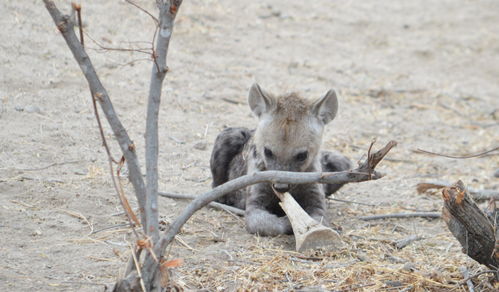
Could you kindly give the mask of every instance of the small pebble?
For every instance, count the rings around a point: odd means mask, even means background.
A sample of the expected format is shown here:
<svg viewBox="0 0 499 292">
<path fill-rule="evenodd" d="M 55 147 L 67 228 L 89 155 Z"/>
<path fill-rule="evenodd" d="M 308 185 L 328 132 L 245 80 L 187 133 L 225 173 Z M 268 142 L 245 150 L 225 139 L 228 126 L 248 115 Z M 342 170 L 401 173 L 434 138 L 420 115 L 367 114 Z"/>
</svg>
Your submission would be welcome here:
<svg viewBox="0 0 499 292">
<path fill-rule="evenodd" d="M 28 113 L 41 113 L 41 111 L 39 107 L 37 107 L 39 106 L 29 105 L 25 107 L 24 110 L 25 111 Z"/>
<path fill-rule="evenodd" d="M 24 108 L 21 106 L 15 106 L 15 108 L 14 109 L 19 112 L 24 111 Z"/>
<path fill-rule="evenodd" d="M 78 170 L 74 171 L 74 174 L 79 175 L 87 175 L 88 173 L 88 171 L 86 170 Z"/>
<path fill-rule="evenodd" d="M 196 149 L 199 150 L 206 150 L 207 147 L 207 143 L 203 141 L 201 141 L 196 143 L 192 146 Z"/>
<path fill-rule="evenodd" d="M 416 268 L 414 264 L 410 262 L 408 262 L 401 268 L 406 271 L 412 272 L 416 270 Z"/>
<path fill-rule="evenodd" d="M 403 286 L 403 283 L 399 281 L 395 281 L 389 280 L 385 282 L 386 285 L 390 287 L 398 287 Z"/>
<path fill-rule="evenodd" d="M 497 169 L 496 169 L 494 173 L 494 177 L 499 178 L 499 168 Z"/>
</svg>

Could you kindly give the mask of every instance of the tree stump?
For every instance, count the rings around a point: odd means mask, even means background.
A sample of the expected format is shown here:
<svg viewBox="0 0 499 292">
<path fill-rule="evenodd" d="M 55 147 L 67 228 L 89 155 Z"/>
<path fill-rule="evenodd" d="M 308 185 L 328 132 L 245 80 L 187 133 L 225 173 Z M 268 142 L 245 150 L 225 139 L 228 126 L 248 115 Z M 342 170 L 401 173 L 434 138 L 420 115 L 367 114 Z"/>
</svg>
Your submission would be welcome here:
<svg viewBox="0 0 499 292">
<path fill-rule="evenodd" d="M 498 270 L 499 266 L 499 233 L 496 228 L 499 217 L 499 209 L 495 209 L 495 203 L 489 205 L 489 209 L 486 214 L 479 208 L 470 196 L 462 181 L 459 180 L 451 186 L 444 188 L 442 192 L 444 201 L 444 206 L 442 212 L 442 216 L 452 234 L 460 243 L 463 249 L 463 252 L 476 261 L 494 270 Z"/>
</svg>

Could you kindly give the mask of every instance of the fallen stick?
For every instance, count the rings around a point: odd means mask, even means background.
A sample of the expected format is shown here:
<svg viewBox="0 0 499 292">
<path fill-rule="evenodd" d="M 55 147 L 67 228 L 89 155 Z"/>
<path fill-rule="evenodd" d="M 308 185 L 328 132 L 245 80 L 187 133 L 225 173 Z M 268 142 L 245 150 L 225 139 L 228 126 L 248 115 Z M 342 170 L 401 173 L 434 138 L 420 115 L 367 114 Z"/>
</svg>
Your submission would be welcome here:
<svg viewBox="0 0 499 292">
<path fill-rule="evenodd" d="M 284 193 L 275 192 L 281 201 L 279 204 L 286 214 L 291 223 L 295 239 L 296 251 L 300 252 L 309 249 L 313 249 L 324 246 L 331 245 L 340 248 L 344 245 L 339 234 L 332 229 L 323 225 L 310 217 L 288 192 Z"/>
<path fill-rule="evenodd" d="M 217 209 L 227 211 L 231 213 L 235 214 L 239 216 L 243 216 L 245 215 L 245 211 L 241 209 L 235 207 L 220 203 L 216 202 L 210 202 L 207 206 Z M 197 196 L 196 195 L 184 194 L 168 193 L 164 192 L 158 192 L 158 195 L 163 197 L 177 199 L 188 199 L 192 200 L 197 198 Z"/>
<path fill-rule="evenodd" d="M 396 218 L 410 218 L 414 217 L 433 218 L 439 218 L 441 217 L 440 213 L 434 212 L 416 212 L 414 213 L 401 213 L 387 214 L 379 215 L 365 216 L 357 217 L 360 219 L 366 221 L 383 219 Z"/>
<path fill-rule="evenodd" d="M 348 200 L 334 198 L 328 197 L 330 198 L 325 198 L 328 200 L 341 202 L 345 203 L 356 204 L 361 205 L 374 207 L 376 206 L 375 204 L 371 204 L 360 202 L 359 202 Z"/>
<path fill-rule="evenodd" d="M 423 239 L 423 237 L 418 235 L 412 235 L 410 236 L 393 242 L 393 245 L 398 249 L 402 249 L 407 246 L 413 242 Z"/>
<path fill-rule="evenodd" d="M 487 189 L 481 190 L 470 188 L 467 190 L 474 200 L 479 201 L 489 200 L 490 199 L 499 200 L 499 190 L 489 190 Z M 453 185 L 447 182 L 441 181 L 432 181 L 428 182 L 417 183 L 417 193 L 423 193 L 431 189 L 441 189 L 446 187 L 450 187 Z"/>
</svg>

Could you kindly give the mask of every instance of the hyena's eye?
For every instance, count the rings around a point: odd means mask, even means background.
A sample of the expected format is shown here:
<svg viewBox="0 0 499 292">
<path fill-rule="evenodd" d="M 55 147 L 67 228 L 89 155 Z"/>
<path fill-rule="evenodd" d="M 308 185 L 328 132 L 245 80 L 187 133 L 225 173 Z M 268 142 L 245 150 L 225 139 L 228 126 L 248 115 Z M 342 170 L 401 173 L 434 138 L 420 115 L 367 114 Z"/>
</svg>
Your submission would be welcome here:
<svg viewBox="0 0 499 292">
<path fill-rule="evenodd" d="M 295 159 L 298 161 L 305 161 L 308 157 L 308 151 L 304 151 L 299 153 L 295 156 Z"/>
<path fill-rule="evenodd" d="M 267 158 L 273 158 L 273 156 L 274 156 L 272 151 L 266 147 L 264 147 L 264 153 Z"/>
</svg>

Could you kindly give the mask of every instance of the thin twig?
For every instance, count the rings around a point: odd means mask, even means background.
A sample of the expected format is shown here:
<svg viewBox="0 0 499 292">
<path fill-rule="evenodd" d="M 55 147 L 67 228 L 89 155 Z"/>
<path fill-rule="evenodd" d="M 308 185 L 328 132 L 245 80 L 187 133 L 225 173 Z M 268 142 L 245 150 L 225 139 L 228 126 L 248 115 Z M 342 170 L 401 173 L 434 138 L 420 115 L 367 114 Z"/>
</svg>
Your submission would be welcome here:
<svg viewBox="0 0 499 292">
<path fill-rule="evenodd" d="M 487 200 L 491 199 L 495 200 L 499 200 L 499 190 L 494 190 L 486 189 L 480 190 L 467 187 L 468 192 L 472 196 L 474 200 L 479 201 Z M 447 187 L 451 187 L 452 185 L 451 183 L 443 181 L 431 181 L 427 182 L 417 183 L 417 193 L 423 193 L 431 189 L 441 189 Z"/>
<path fill-rule="evenodd" d="M 151 53 L 151 49 L 149 48 L 129 48 L 113 47 L 109 47 L 105 46 L 94 39 L 91 35 L 86 32 L 83 33 L 102 50 L 109 51 L 129 52 L 136 52 L 145 54 L 150 55 Z M 98 51 L 100 50 L 94 49 L 92 49 Z"/>
<path fill-rule="evenodd" d="M 457 155 L 452 155 L 437 153 L 421 149 L 417 149 L 412 151 L 418 154 L 426 154 L 443 157 L 457 159 L 464 159 L 481 157 L 495 155 L 499 155 L 499 153 L 489 154 L 490 153 L 495 151 L 499 151 L 499 146 L 497 146 L 497 147 L 477 153 L 473 154 Z"/>
<path fill-rule="evenodd" d="M 418 235 L 412 235 L 410 236 L 393 242 L 393 245 L 398 249 L 402 249 L 407 246 L 413 242 L 423 239 L 423 237 Z"/>
<path fill-rule="evenodd" d="M 371 204 L 360 202 L 353 201 L 341 199 L 334 198 L 328 197 L 330 198 L 326 198 L 329 200 L 341 202 L 353 204 L 356 204 L 361 205 L 374 207 L 376 206 L 375 204 Z"/>
<path fill-rule="evenodd" d="M 151 17 L 157 26 L 158 24 L 159 26 L 159 20 L 153 15 L 148 11 L 142 7 L 132 1 L 128 0 L 124 0 L 128 3 L 134 6 Z"/>
<path fill-rule="evenodd" d="M 84 221 L 88 226 L 90 230 L 90 233 L 94 232 L 93 231 L 93 224 L 82 214 L 78 212 L 61 209 L 58 210 L 62 212 L 63 212 L 71 216 L 79 219 Z"/>
<path fill-rule="evenodd" d="M 124 227 L 127 227 L 132 226 L 128 223 L 123 223 L 125 224 L 119 224 L 106 227 L 97 230 L 93 230 L 89 235 L 93 235 L 100 232 L 108 230 L 113 229 Z"/>
<path fill-rule="evenodd" d="M 121 167 L 124 162 L 124 155 L 119 163 L 114 159 L 111 153 L 105 137 L 104 132 L 102 125 L 97 107 L 96 100 L 95 96 L 92 93 L 92 103 L 94 112 L 97 122 L 100 134 L 102 140 L 102 144 L 106 151 L 108 159 L 109 168 L 113 184 L 114 187 L 118 195 L 123 208 L 132 230 L 138 240 L 140 238 L 136 230 L 135 231 L 135 226 L 140 224 L 135 214 L 131 208 L 125 195 L 123 188 L 119 179 Z M 117 177 L 115 176 L 113 167 L 113 163 L 118 164 Z"/>
<path fill-rule="evenodd" d="M 368 165 L 368 167 L 374 169 L 375 165 L 374 168 L 371 164 L 371 158 L 370 160 L 372 148 L 376 141 L 376 137 L 375 139 L 374 137 L 368 149 L 367 157 L 368 157 L 367 161 Z M 371 178 L 371 173 L 369 173 L 369 181 Z"/>
<path fill-rule="evenodd" d="M 54 166 L 59 166 L 67 164 L 72 164 L 81 162 L 83 161 L 79 160 L 77 161 L 70 161 L 66 162 L 52 163 L 46 166 L 41 167 L 37 168 L 27 168 L 15 169 L 13 170 L 24 171 L 38 171 L 47 169 Z"/>
<path fill-rule="evenodd" d="M 440 218 L 441 214 L 437 212 L 417 212 L 413 213 L 402 213 L 386 214 L 382 215 L 364 216 L 359 217 L 359 219 L 366 221 L 383 219 L 396 218 L 410 218 L 414 217 L 433 218 Z"/>
<path fill-rule="evenodd" d="M 72 6 L 75 11 L 76 9 L 78 21 L 78 25 L 80 36 L 80 42 L 83 48 L 84 48 L 84 44 L 83 29 L 81 11 L 81 5 L 76 3 L 72 2 Z"/>
<path fill-rule="evenodd" d="M 469 292 L 474 292 L 474 288 L 473 281 L 472 283 L 470 276 L 469 278 L 469 273 L 468 269 L 464 266 L 460 266 L 459 269 L 463 276 L 466 280 L 464 282 L 466 283 Z"/>
<path fill-rule="evenodd" d="M 130 248 L 137 273 L 138 277 L 139 277 L 140 281 L 141 288 L 143 292 L 147 292 L 146 288 L 145 287 L 144 280 L 142 276 L 141 268 L 137 258 L 133 247 L 131 243 L 128 242 L 128 244 Z"/>
<path fill-rule="evenodd" d="M 209 206 L 216 209 L 223 210 L 230 213 L 231 214 L 235 214 L 240 216 L 244 216 L 245 215 L 245 211 L 241 209 L 235 207 L 220 203 L 216 202 L 212 202 L 207 205 Z M 163 197 L 177 199 L 188 199 L 192 200 L 197 198 L 198 197 L 194 195 L 184 194 L 177 194 L 173 193 L 159 192 L 158 194 Z"/>
<path fill-rule="evenodd" d="M 98 125 L 98 127 L 102 142 L 102 146 L 104 147 L 108 157 L 111 161 L 117 164 L 118 164 L 118 161 L 114 159 L 110 151 L 104 132 L 102 124 L 99 113 L 97 107 L 96 101 L 96 97 L 92 94 L 91 93 L 91 98 L 95 117 Z"/>
</svg>

